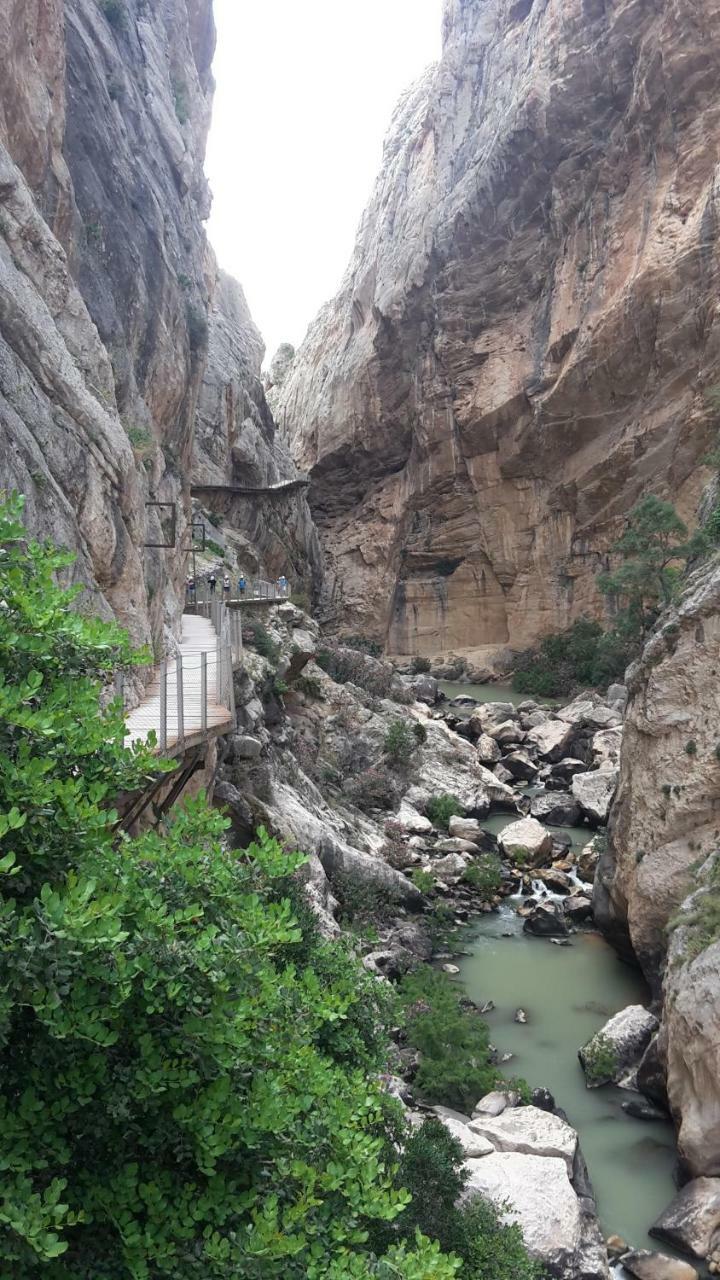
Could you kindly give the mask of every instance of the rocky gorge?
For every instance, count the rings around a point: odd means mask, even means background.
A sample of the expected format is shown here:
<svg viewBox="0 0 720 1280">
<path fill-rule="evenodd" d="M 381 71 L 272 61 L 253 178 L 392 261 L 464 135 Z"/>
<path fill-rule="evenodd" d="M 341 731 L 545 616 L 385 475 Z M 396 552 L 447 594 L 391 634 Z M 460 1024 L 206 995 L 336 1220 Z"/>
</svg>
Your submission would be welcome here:
<svg viewBox="0 0 720 1280">
<path fill-rule="evenodd" d="M 348 936 L 365 969 L 386 987 L 430 963 L 466 989 L 467 931 L 486 922 L 566 966 L 602 933 L 648 983 L 635 1000 L 595 1014 L 594 1032 L 574 1045 L 589 1089 L 621 1088 L 627 1124 L 660 1123 L 677 1135 L 678 1181 L 663 1211 L 624 1241 L 605 1218 L 583 1156 L 583 1135 L 543 1077 L 514 1083 L 500 1028 L 492 1024 L 495 1085 L 457 1108 L 431 1101 L 419 1085 L 420 1055 L 399 1031 L 382 1081 L 413 1127 L 435 1114 L 464 1152 L 468 1197 L 483 1196 L 520 1227 L 531 1254 L 558 1280 L 605 1280 L 615 1266 L 642 1280 L 692 1280 L 703 1266 L 720 1273 L 720 928 L 718 704 L 720 569 L 714 552 L 695 564 L 622 683 L 569 697 L 563 706 L 443 693 L 437 678 L 512 670 L 513 653 L 582 616 L 604 616 L 595 580 L 635 499 L 647 490 L 670 497 L 691 525 L 703 516 L 701 495 L 711 474 L 707 453 L 716 431 L 716 148 L 720 10 L 716 3 L 445 0 L 443 55 L 399 103 L 347 277 L 296 353 L 284 349 L 263 378 L 264 346 L 239 285 L 219 269 L 204 230 L 210 202 L 202 165 L 212 105 L 212 0 L 0 0 L 0 426 L 0 484 L 25 493 L 28 529 L 75 552 L 71 576 L 86 589 L 83 608 L 120 622 L 159 659 L 173 652 L 184 612 L 191 518 L 201 519 L 208 544 L 199 568 L 292 580 L 293 598 L 266 610 L 243 604 L 244 659 L 234 674 L 235 724 L 209 748 L 184 797 L 204 786 L 231 822 L 228 840 L 240 859 L 260 828 L 308 856 L 298 876 L 324 937 Z M 493 991 L 464 1005 L 476 1022 L 492 1013 Z M 519 1003 L 509 1013 L 521 1027 L 544 1015 Z"/>
</svg>

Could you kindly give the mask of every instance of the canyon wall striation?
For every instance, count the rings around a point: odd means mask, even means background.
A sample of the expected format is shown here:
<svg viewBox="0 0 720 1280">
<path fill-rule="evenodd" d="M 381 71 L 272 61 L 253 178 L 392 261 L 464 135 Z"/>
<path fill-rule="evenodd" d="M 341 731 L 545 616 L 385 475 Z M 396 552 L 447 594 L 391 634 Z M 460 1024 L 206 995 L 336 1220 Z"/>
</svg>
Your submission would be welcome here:
<svg viewBox="0 0 720 1280">
<path fill-rule="evenodd" d="M 137 641 L 161 642 L 163 627 L 178 622 L 184 574 L 185 475 L 190 459 L 195 407 L 205 362 L 206 314 L 217 271 L 202 227 L 210 206 L 203 165 L 213 86 L 210 69 L 215 40 L 211 0 L 111 0 L 1 0 L 0 45 L 4 53 L 0 111 L 0 484 L 26 493 L 28 524 L 35 534 L 50 537 L 78 554 L 73 575 L 91 589 L 94 609 L 119 617 Z M 169 542 L 172 503 L 179 519 L 174 549 L 152 549 L 146 544 Z"/>
<path fill-rule="evenodd" d="M 299 466 L 311 474 L 310 502 L 327 555 L 338 620 L 379 636 L 394 653 L 516 649 L 602 606 L 594 581 L 630 507 L 648 488 L 671 499 L 692 519 L 706 473 L 700 463 L 713 432 L 707 392 L 718 380 L 718 161 L 720 10 L 718 0 L 688 6 L 677 0 L 445 0 L 442 58 L 405 94 L 392 122 L 376 187 L 361 223 L 354 255 L 337 296 L 322 309 L 277 393 L 277 415 Z"/>
</svg>

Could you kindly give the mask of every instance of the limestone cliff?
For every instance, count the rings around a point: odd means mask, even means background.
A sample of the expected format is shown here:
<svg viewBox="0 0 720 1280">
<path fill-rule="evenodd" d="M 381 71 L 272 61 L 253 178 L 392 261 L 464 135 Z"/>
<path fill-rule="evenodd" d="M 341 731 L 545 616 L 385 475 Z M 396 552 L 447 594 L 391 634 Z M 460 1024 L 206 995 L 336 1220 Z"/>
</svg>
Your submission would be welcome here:
<svg viewBox="0 0 720 1280">
<path fill-rule="evenodd" d="M 596 919 L 623 949 L 633 949 L 664 1008 L 659 1046 L 666 1069 L 669 1099 L 679 1127 L 679 1149 L 693 1174 L 720 1174 L 720 983 L 717 940 L 704 927 L 693 900 L 684 914 L 679 909 L 687 897 L 699 889 L 707 893 L 720 827 L 720 562 L 717 555 L 695 571 L 677 608 L 669 613 L 629 674 L 629 697 L 622 746 L 620 780 L 611 818 L 608 845 L 598 868 L 595 893 Z"/>
<path fill-rule="evenodd" d="M 230 277 L 221 272 L 210 317 L 208 355 L 198 402 L 192 468 L 192 485 L 203 508 L 222 521 L 221 528 L 234 544 L 235 555 L 247 575 L 258 573 L 272 579 L 285 572 L 295 588 L 304 588 L 316 594 L 321 580 L 320 548 L 304 488 L 286 445 L 278 433 L 263 390 L 261 374 L 264 345 L 250 314 L 241 287 Z M 242 488 L 254 491 L 243 495 Z"/>
<path fill-rule="evenodd" d="M 278 416 L 300 467 L 313 475 L 310 497 L 350 628 L 371 630 L 398 654 L 523 644 L 600 606 L 594 578 L 630 506 L 647 487 L 673 498 L 686 517 L 694 513 L 709 434 L 706 389 L 718 379 L 717 141 L 719 116 L 720 2 L 689 6 L 670 0 L 445 0 L 443 57 L 400 101 L 385 147 L 382 169 L 339 294 L 318 315 L 280 391 Z"/>
<path fill-rule="evenodd" d="M 50 536 L 78 553 L 75 575 L 93 590 L 93 607 L 119 616 L 137 640 L 160 637 L 163 625 L 177 619 L 184 566 L 183 474 L 189 461 L 195 405 L 204 363 L 207 306 L 215 274 L 202 223 L 210 205 L 202 167 L 213 87 L 210 66 L 214 44 L 211 0 L 44 0 L 0 0 L 0 46 L 3 52 L 0 109 L 0 484 L 25 491 L 32 532 Z M 146 544 L 168 540 L 169 525 L 147 501 L 176 504 L 178 527 L 174 550 L 152 550 Z"/>
</svg>

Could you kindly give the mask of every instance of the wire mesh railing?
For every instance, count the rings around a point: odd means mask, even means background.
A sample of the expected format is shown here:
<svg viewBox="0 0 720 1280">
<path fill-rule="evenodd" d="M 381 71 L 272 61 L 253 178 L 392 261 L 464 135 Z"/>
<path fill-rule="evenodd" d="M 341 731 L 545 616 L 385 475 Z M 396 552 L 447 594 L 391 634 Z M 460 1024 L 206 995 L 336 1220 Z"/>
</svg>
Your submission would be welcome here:
<svg viewBox="0 0 720 1280">
<path fill-rule="evenodd" d="M 199 579 L 191 586 L 186 586 L 186 607 L 196 610 L 209 617 L 208 609 L 214 600 L 237 605 L 266 602 L 281 603 L 290 599 L 290 584 L 285 581 L 272 582 L 262 579 L 253 579 L 242 581 L 231 582 L 229 588 L 225 588 L 222 577 L 217 579 L 214 587 L 207 578 Z"/>
</svg>

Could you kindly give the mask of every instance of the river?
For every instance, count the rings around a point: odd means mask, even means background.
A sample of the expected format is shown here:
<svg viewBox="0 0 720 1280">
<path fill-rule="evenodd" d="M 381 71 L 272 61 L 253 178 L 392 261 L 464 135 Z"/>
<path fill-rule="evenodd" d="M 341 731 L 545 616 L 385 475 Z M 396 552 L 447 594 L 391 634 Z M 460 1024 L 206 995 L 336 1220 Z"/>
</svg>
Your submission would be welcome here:
<svg viewBox="0 0 720 1280">
<path fill-rule="evenodd" d="M 630 1003 L 645 1003 L 648 995 L 641 974 L 619 961 L 614 952 L 596 932 L 581 932 L 572 936 L 569 948 L 523 934 L 522 922 L 509 901 L 496 913 L 482 917 L 465 932 L 462 945 L 470 954 L 458 960 L 462 984 L 471 998 L 482 1003 L 491 998 L 497 1007 L 486 1016 L 498 1051 L 515 1055 L 503 1068 L 509 1075 L 523 1076 L 531 1087 L 546 1086 L 577 1129 L 596 1195 L 601 1223 L 606 1234 L 617 1233 L 635 1247 L 659 1248 L 647 1235 L 647 1229 L 676 1193 L 672 1177 L 675 1151 L 671 1124 L 640 1121 L 624 1114 L 620 1103 L 633 1095 L 614 1087 L 587 1090 L 576 1051 L 613 1014 Z M 591 832 L 585 827 L 567 829 L 576 849 L 586 842 Z M 496 815 L 482 824 L 497 833 L 512 817 Z M 518 1006 L 528 1013 L 526 1025 L 513 1021 Z"/>
</svg>

